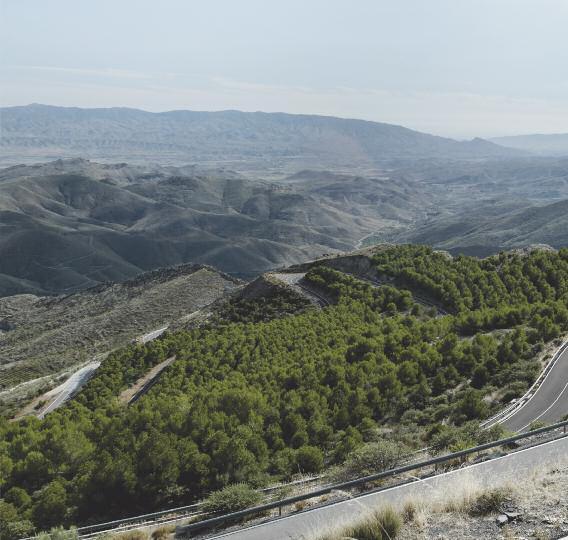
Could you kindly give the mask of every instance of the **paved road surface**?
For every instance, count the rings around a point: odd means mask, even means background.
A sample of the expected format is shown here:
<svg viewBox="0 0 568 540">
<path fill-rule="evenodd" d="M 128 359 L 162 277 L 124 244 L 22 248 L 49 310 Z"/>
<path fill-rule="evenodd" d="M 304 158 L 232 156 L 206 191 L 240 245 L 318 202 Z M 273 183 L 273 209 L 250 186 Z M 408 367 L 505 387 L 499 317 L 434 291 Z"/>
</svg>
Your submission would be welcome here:
<svg viewBox="0 0 568 540">
<path fill-rule="evenodd" d="M 485 487 L 499 484 L 508 479 L 514 480 L 543 466 L 566 463 L 568 451 L 568 437 L 486 462 L 473 465 L 421 481 L 417 481 L 380 492 L 368 494 L 357 498 L 336 503 L 320 508 L 285 517 L 274 521 L 240 530 L 211 537 L 232 540 L 308 540 L 316 533 L 324 532 L 326 527 L 337 528 L 348 519 L 352 519 L 364 513 L 370 508 L 375 508 L 385 503 L 396 504 L 402 503 L 409 498 L 420 496 L 426 496 L 431 499 L 459 489 L 463 485 Z"/>
<path fill-rule="evenodd" d="M 140 343 L 145 344 L 161 336 L 168 328 L 168 326 L 166 326 L 156 330 L 154 330 L 136 339 L 140 342 Z"/>
<path fill-rule="evenodd" d="M 56 395 L 56 398 L 44 409 L 37 414 L 40 419 L 45 417 L 46 415 L 59 407 L 73 396 L 91 377 L 100 365 L 100 362 L 91 362 L 71 375 L 62 385 L 49 392 L 49 395 Z"/>
<path fill-rule="evenodd" d="M 274 278 L 286 284 L 298 293 L 308 298 L 313 303 L 321 307 L 329 306 L 329 301 L 319 294 L 304 285 L 301 280 L 305 277 L 306 273 L 270 273 Z"/>
<path fill-rule="evenodd" d="M 176 358 L 174 355 L 156 366 L 147 374 L 138 381 L 135 386 L 144 381 L 142 386 L 139 388 L 135 388 L 135 394 L 127 400 L 129 405 L 136 402 L 152 388 L 158 381 L 162 373 Z"/>
<path fill-rule="evenodd" d="M 561 420 L 568 412 L 568 348 L 560 356 L 546 378 L 531 399 L 522 406 L 510 417 L 502 422 L 503 426 L 512 431 L 525 431 L 533 421 L 542 421 L 548 423 L 553 423 Z"/>
</svg>

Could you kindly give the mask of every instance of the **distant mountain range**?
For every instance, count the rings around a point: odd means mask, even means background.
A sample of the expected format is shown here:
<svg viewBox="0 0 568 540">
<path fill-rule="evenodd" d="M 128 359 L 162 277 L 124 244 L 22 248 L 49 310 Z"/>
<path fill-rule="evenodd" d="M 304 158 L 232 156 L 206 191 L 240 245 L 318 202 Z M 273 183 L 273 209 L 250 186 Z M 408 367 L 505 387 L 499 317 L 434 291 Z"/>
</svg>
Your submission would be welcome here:
<svg viewBox="0 0 568 540">
<path fill-rule="evenodd" d="M 522 151 L 501 146 L 483 139 L 461 141 L 425 134 L 395 125 L 366 121 L 321 116 L 274 113 L 227 111 L 213 112 L 175 111 L 156 113 L 127 108 L 89 109 L 58 107 L 34 104 L 27 106 L 0 108 L 2 131 L 0 141 L 1 163 L 6 165 L 42 161 L 64 157 L 80 157 L 102 160 L 124 160 L 130 163 L 154 161 L 161 163 L 232 163 L 261 163 L 295 168 L 375 165 L 386 160 L 434 158 L 469 159 L 519 156 Z"/>
<path fill-rule="evenodd" d="M 516 149 L 533 153 L 534 154 L 555 156 L 568 156 L 568 133 L 563 134 L 540 134 L 502 137 L 492 138 L 491 141 L 497 144 Z"/>
</svg>

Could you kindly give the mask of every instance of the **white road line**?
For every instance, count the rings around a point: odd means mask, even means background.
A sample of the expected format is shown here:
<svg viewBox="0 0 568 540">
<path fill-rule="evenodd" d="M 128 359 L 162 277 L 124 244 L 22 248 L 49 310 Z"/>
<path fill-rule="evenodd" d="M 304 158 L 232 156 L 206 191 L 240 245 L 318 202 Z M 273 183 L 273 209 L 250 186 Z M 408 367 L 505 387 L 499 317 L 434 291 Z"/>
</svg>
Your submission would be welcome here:
<svg viewBox="0 0 568 540">
<path fill-rule="evenodd" d="M 567 383 L 562 390 L 558 396 L 555 400 L 547 409 L 525 426 L 518 430 L 518 432 L 520 432 L 527 428 L 529 426 L 547 413 L 559 400 L 568 387 L 568 383 Z"/>
<path fill-rule="evenodd" d="M 497 424 L 501 424 L 513 417 L 525 407 L 537 395 L 552 372 L 561 356 L 568 350 L 568 341 L 566 341 L 556 351 L 548 365 L 544 369 L 528 391 L 519 399 L 517 403 L 522 403 L 521 406 L 511 411 L 502 418 L 492 423 L 485 424 L 487 428 Z M 540 377 L 547 369 L 548 371 L 543 379 L 539 382 Z M 537 387 L 532 395 L 528 395 L 535 389 L 533 388 Z M 529 396 L 523 404 L 522 402 L 523 399 L 527 398 Z"/>
</svg>

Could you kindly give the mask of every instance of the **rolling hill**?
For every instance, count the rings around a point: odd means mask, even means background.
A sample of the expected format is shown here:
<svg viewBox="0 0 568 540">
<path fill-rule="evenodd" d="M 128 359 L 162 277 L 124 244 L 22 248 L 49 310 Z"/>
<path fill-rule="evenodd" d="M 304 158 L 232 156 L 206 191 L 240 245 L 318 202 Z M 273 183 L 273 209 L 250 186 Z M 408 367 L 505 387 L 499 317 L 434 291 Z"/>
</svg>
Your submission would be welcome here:
<svg viewBox="0 0 568 540">
<path fill-rule="evenodd" d="M 20 293 L 53 294 L 76 291 L 104 281 L 120 281 L 151 269 L 189 262 L 212 265 L 235 276 L 249 277 L 271 268 L 301 261 L 326 252 L 351 249 L 370 232 L 407 226 L 426 216 L 427 208 L 433 204 L 432 195 L 414 183 L 401 179 L 393 181 L 385 177 L 361 177 L 322 172 L 303 171 L 274 184 L 224 171 L 204 172 L 192 167 L 131 166 L 126 164 L 104 165 L 74 158 L 33 166 L 17 166 L 0 171 L 0 296 Z"/>
</svg>

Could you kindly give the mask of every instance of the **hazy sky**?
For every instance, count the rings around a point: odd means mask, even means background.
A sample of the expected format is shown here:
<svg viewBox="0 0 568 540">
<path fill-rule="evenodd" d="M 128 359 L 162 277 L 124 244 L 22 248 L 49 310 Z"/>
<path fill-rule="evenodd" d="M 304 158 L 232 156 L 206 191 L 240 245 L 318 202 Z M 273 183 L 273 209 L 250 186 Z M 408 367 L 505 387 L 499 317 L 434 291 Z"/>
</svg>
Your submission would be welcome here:
<svg viewBox="0 0 568 540">
<path fill-rule="evenodd" d="M 462 137 L 541 132 L 568 132 L 568 0 L 4 0 L 0 0 L 0 100 L 2 105 L 21 105 L 33 102 L 80 107 L 128 106 L 154 111 L 177 109 L 213 110 L 230 109 L 297 112 L 353 117 L 395 123 L 437 134 Z"/>
</svg>

